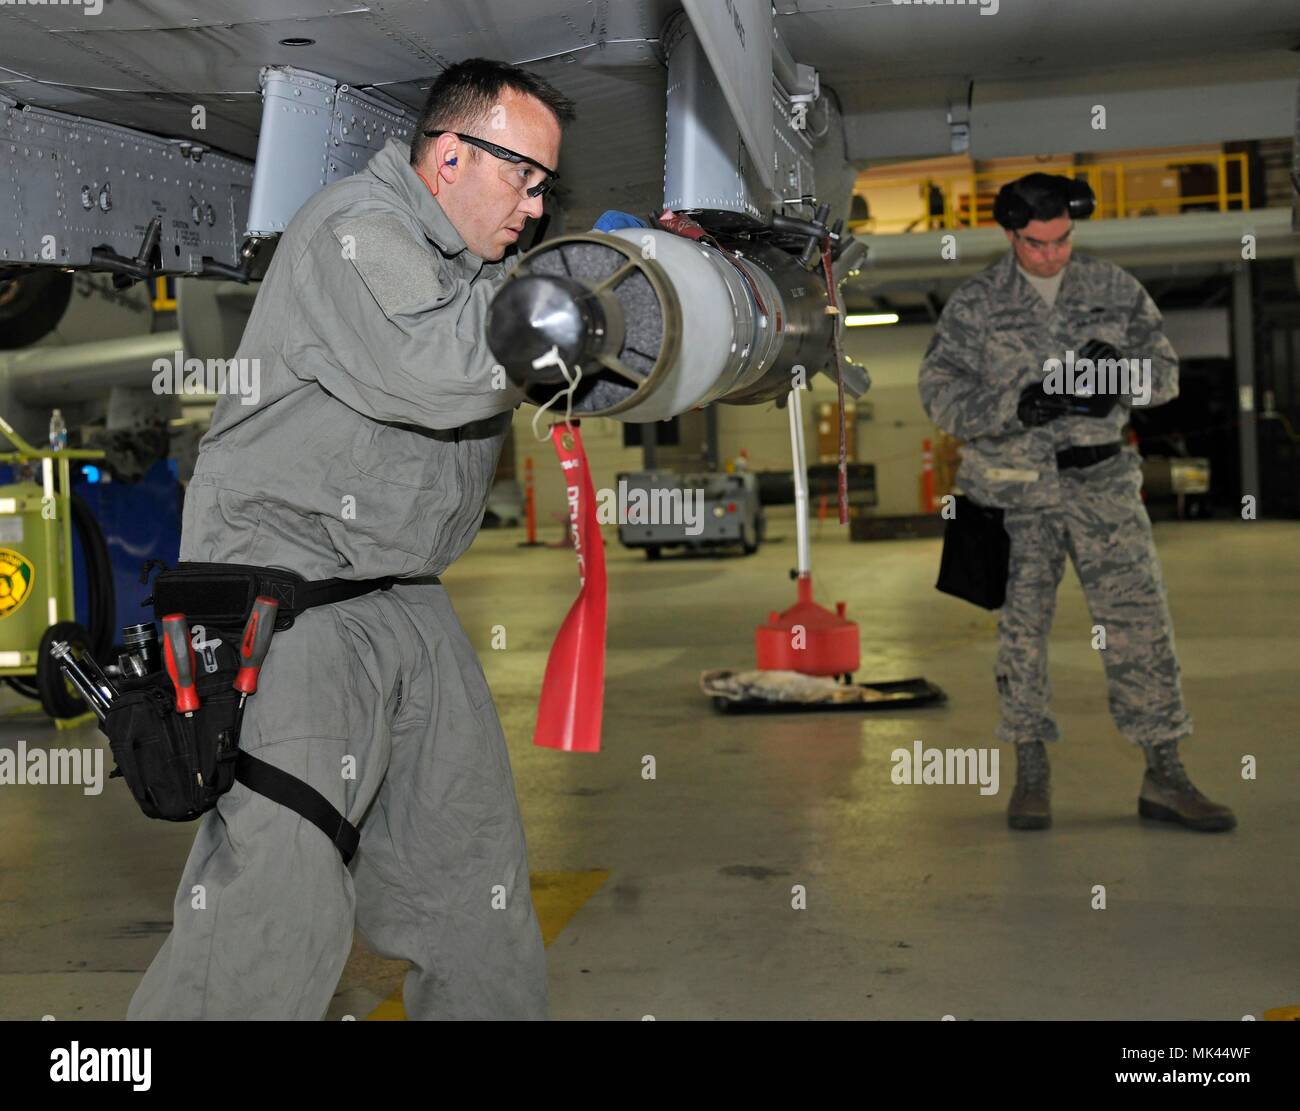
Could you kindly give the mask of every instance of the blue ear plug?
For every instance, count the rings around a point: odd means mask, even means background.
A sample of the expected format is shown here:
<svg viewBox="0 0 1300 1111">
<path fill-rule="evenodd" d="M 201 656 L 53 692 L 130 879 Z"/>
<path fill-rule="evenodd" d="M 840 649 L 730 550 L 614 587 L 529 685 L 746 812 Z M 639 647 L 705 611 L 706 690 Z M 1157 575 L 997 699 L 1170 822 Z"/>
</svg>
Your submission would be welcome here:
<svg viewBox="0 0 1300 1111">
<path fill-rule="evenodd" d="M 457 158 L 453 156 L 446 160 L 445 164 L 453 166 L 457 165 Z"/>
</svg>

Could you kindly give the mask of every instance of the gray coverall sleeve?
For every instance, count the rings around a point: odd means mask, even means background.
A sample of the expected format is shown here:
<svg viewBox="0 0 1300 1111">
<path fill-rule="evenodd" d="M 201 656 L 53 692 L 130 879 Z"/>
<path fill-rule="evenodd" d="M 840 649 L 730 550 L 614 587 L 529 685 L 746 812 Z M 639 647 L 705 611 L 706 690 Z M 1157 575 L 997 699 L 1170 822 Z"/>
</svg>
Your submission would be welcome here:
<svg viewBox="0 0 1300 1111">
<path fill-rule="evenodd" d="M 1131 358 L 1151 359 L 1151 396 L 1146 408 L 1164 404 L 1176 398 L 1179 392 L 1179 360 L 1174 348 L 1163 332 L 1162 316 L 1151 297 L 1136 279 L 1131 279 L 1133 288 L 1134 301 L 1121 354 Z"/>
<path fill-rule="evenodd" d="M 978 293 L 959 289 L 945 306 L 919 370 L 918 383 L 922 404 L 931 420 L 939 427 L 962 441 L 1001 435 L 1020 428 L 1016 413 L 1019 393 L 980 374 L 985 339 L 984 310 Z"/>
<path fill-rule="evenodd" d="M 395 214 L 377 213 L 326 223 L 313 235 L 299 263 L 297 309 L 301 317 L 288 325 L 297 344 L 285 359 L 298 378 L 316 381 L 346 405 L 372 419 L 446 430 L 512 410 L 524 397 L 498 368 L 485 339 L 486 313 L 499 284 L 485 276 L 471 283 Z"/>
</svg>

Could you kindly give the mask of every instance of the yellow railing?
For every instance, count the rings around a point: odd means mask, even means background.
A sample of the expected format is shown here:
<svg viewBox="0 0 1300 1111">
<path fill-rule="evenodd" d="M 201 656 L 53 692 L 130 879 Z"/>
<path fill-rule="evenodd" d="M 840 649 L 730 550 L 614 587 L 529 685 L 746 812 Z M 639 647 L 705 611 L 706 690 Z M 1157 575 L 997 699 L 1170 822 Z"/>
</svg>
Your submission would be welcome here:
<svg viewBox="0 0 1300 1111">
<path fill-rule="evenodd" d="M 888 227 L 880 227 L 880 221 L 851 221 L 850 230 L 864 232 L 951 230 L 992 225 L 994 198 L 1003 184 L 1034 171 L 1056 172 L 1087 180 L 1098 200 L 1094 217 L 1100 219 L 1172 214 L 1201 209 L 1224 211 L 1250 208 L 1248 155 L 1244 152 L 1183 155 L 1076 165 L 1030 163 L 1001 166 L 989 172 L 956 171 L 914 178 L 882 179 L 860 188 L 870 206 L 872 189 L 895 190 L 911 187 L 919 199 L 919 211 L 912 216 L 887 220 Z M 1197 166 L 1214 172 L 1207 192 L 1183 193 L 1180 171 Z M 1152 172 L 1177 175 L 1172 183 L 1162 182 L 1154 190 L 1142 175 Z"/>
</svg>

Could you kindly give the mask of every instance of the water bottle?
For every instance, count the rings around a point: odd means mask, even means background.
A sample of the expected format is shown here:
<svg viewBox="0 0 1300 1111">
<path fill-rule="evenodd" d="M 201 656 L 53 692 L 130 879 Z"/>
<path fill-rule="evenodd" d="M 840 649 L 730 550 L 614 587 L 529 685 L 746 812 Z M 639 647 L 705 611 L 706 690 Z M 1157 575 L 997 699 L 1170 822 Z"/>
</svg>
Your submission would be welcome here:
<svg viewBox="0 0 1300 1111">
<path fill-rule="evenodd" d="M 60 409 L 56 407 L 52 412 L 49 427 L 49 442 L 52 450 L 62 450 L 67 448 L 68 440 L 67 426 Z"/>
</svg>

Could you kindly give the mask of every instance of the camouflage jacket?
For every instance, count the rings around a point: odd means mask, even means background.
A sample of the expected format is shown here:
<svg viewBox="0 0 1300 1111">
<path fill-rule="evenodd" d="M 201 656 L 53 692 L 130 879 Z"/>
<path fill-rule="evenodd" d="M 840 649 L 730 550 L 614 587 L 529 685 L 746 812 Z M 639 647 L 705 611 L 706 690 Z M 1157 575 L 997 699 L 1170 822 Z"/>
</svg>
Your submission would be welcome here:
<svg viewBox="0 0 1300 1111">
<path fill-rule="evenodd" d="M 1034 428 L 1023 426 L 1016 414 L 1019 396 L 1026 385 L 1045 378 L 1048 359 L 1065 360 L 1068 351 L 1078 352 L 1090 339 L 1111 343 L 1126 358 L 1150 359 L 1150 405 L 1164 404 L 1178 395 L 1178 359 L 1163 331 L 1161 314 L 1140 283 L 1123 269 L 1106 261 L 1075 254 L 1066 266 L 1054 305 L 1051 309 L 1018 269 L 1013 251 L 962 284 L 946 304 L 919 370 L 919 388 L 924 409 L 936 425 L 964 442 L 958 480 L 961 490 L 978 503 L 1015 509 L 1058 505 L 1061 489 L 1054 455 L 1068 446 L 1105 444 L 1119 440 L 1131 406 L 1126 398 L 1104 418 L 1066 416 Z M 1122 465 L 1138 471 L 1137 454 L 1126 451 Z"/>
</svg>

